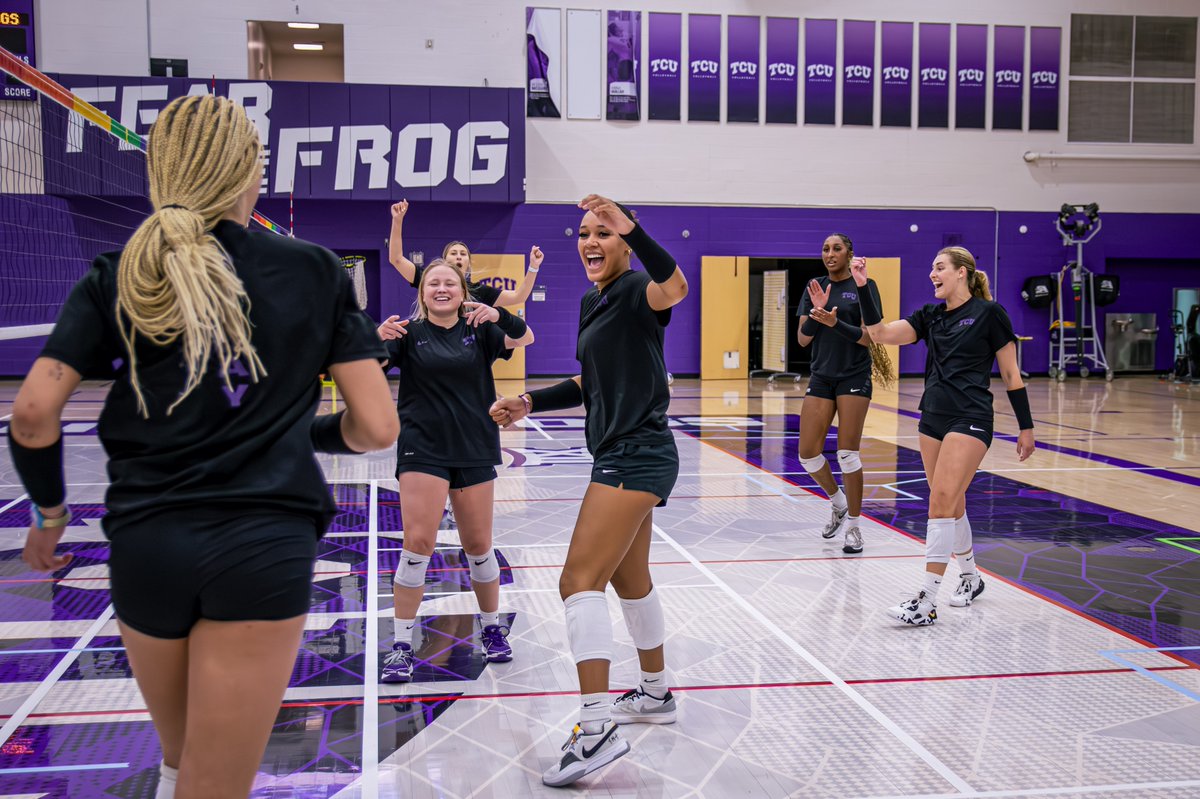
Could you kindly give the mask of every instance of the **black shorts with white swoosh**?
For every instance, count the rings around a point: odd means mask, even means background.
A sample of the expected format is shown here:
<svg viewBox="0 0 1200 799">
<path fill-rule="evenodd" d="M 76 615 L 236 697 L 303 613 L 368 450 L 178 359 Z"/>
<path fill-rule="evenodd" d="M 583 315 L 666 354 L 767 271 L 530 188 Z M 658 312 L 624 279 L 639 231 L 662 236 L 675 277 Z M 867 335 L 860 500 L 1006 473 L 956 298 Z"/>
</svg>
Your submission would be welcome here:
<svg viewBox="0 0 1200 799">
<path fill-rule="evenodd" d="M 865 397 L 869 400 L 872 396 L 872 378 L 869 369 L 863 373 L 852 377 L 836 379 L 825 378 L 815 373 L 811 375 L 806 392 L 806 397 L 816 397 L 835 401 L 838 396 L 848 395 Z"/>
<path fill-rule="evenodd" d="M 993 425 L 992 421 L 965 418 L 951 415 L 922 412 L 918 427 L 918 432 L 941 441 L 947 435 L 951 433 L 959 433 L 973 437 L 983 442 L 989 448 L 993 438 Z"/>
<path fill-rule="evenodd" d="M 592 482 L 628 490 L 647 492 L 659 497 L 658 507 L 664 506 L 677 480 L 679 471 L 679 458 L 673 438 L 670 442 L 658 444 L 619 443 L 595 455 L 591 478 Z"/>
</svg>

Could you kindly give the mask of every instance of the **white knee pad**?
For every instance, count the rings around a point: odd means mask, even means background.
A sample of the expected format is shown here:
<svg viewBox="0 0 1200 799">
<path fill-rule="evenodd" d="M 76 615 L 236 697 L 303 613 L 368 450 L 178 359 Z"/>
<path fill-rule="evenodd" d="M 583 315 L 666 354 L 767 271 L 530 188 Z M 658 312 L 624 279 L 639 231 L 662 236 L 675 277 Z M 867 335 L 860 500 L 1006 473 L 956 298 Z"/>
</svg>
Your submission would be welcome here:
<svg viewBox="0 0 1200 799">
<path fill-rule="evenodd" d="M 926 563 L 948 563 L 954 543 L 956 519 L 952 518 L 930 518 L 927 523 L 926 550 Z"/>
<path fill-rule="evenodd" d="M 964 554 L 973 548 L 973 539 L 971 526 L 968 518 L 964 511 L 964 516 L 956 520 L 954 540 L 954 554 Z"/>
<path fill-rule="evenodd" d="M 466 554 L 469 564 L 469 569 L 472 583 L 488 583 L 498 580 L 500 576 L 500 569 L 494 549 L 489 549 L 483 554 L 476 555 Z"/>
<path fill-rule="evenodd" d="M 621 605 L 626 625 L 636 648 L 640 650 L 652 650 L 663 644 L 665 637 L 665 623 L 663 609 L 655 589 L 651 587 L 650 593 L 639 599 L 620 599 Z"/>
<path fill-rule="evenodd" d="M 838 449 L 837 452 L 837 458 L 843 474 L 859 471 L 863 468 L 858 451 Z"/>
<path fill-rule="evenodd" d="M 612 657 L 613 640 L 611 622 L 604 593 L 599 591 L 584 591 L 569 596 L 564 601 L 569 644 L 573 656 L 576 663 L 592 660 L 602 660 L 611 661 Z"/>
<path fill-rule="evenodd" d="M 814 474 L 820 471 L 826 464 L 826 459 L 823 454 L 819 454 L 811 458 L 800 457 L 799 459 L 802 466 L 807 473 Z"/>
<path fill-rule="evenodd" d="M 417 554 L 404 549 L 402 553 L 393 578 L 394 583 L 400 586 L 408 588 L 422 588 L 425 584 L 425 578 L 430 556 Z"/>
</svg>

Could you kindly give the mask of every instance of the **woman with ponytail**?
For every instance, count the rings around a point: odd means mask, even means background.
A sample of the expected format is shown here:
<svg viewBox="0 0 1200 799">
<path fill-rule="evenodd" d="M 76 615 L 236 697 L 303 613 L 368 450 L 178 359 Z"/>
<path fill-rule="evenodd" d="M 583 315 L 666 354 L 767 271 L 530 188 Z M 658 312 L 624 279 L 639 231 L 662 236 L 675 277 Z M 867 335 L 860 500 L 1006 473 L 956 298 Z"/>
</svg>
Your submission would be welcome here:
<svg viewBox="0 0 1200 799">
<path fill-rule="evenodd" d="M 884 387 L 890 386 L 895 378 L 887 352 L 862 329 L 859 300 L 880 308 L 879 292 L 873 280 L 869 280 L 860 292 L 850 272 L 854 258 L 852 241 L 845 234 L 832 234 L 823 243 L 822 258 L 829 276 L 810 281 L 798 312 L 800 323 L 797 336 L 800 346 L 812 346 L 811 374 L 801 415 L 799 446 L 799 458 L 803 467 L 830 497 L 832 504 L 831 520 L 821 533 L 828 540 L 842 532 L 844 554 L 862 553 L 863 542 L 859 524 L 863 492 L 862 464 L 859 455 L 862 433 L 872 394 L 872 375 Z M 837 456 L 846 492 L 839 488 L 822 450 L 835 415 L 838 420 Z"/>
<path fill-rule="evenodd" d="M 111 598 L 128 658 L 164 751 L 156 797 L 247 797 L 290 676 L 309 605 L 316 546 L 336 510 L 313 451 L 350 453 L 386 448 L 397 438 L 398 425 L 379 361 L 386 355 L 336 256 L 316 245 L 276 235 L 252 235 L 246 230 L 263 175 L 258 132 L 238 104 L 208 95 L 179 98 L 164 109 L 150 131 L 147 159 L 152 214 L 139 226 L 123 251 L 101 254 L 73 289 L 46 345 L 17 394 L 10 431 L 10 452 L 34 507 L 23 558 L 36 571 L 58 571 L 71 563 L 55 549 L 70 520 L 63 475 L 61 417 L 68 398 L 83 378 L 112 380 L 98 426 L 110 478 L 103 529 L 111 544 L 109 561 Z M 345 411 L 315 419 L 323 371 L 334 376 L 345 399 Z"/>
<path fill-rule="evenodd" d="M 989 387 L 993 362 L 997 364 L 1020 430 L 1015 446 L 1020 462 L 1028 458 L 1035 449 L 1031 409 L 1015 355 L 1015 340 L 1010 319 L 1003 307 L 992 299 L 986 275 L 977 269 L 972 253 L 961 247 L 946 247 L 937 254 L 930 275 L 937 304 L 927 304 L 903 320 L 884 323 L 878 307 L 861 301 L 863 323 L 874 342 L 902 345 L 924 340 L 928 348 L 919 427 L 921 455 L 930 490 L 924 582 L 913 598 L 887 610 L 889 616 L 902 623 L 919 627 L 937 622 L 936 598 L 951 555 L 957 558 L 961 577 L 949 603 L 954 607 L 967 607 L 984 591 L 984 584 L 975 566 L 971 530 L 965 507 L 966 492 L 993 439 L 993 399 Z M 860 288 L 868 284 L 866 261 L 852 264 L 853 279 Z"/>
</svg>

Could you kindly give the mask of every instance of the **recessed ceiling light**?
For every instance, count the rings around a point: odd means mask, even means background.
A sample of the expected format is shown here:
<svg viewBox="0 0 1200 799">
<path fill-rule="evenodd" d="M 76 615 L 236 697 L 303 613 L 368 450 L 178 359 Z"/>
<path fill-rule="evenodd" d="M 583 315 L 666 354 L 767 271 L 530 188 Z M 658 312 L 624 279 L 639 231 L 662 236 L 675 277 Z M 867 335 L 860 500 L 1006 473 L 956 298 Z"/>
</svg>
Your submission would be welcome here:
<svg viewBox="0 0 1200 799">
<path fill-rule="evenodd" d="M 312 30 L 319 29 L 320 25 L 316 23 L 298 22 L 289 22 L 287 24 L 289 28 L 298 29 L 310 29 Z"/>
<path fill-rule="evenodd" d="M 322 51 L 324 46 L 319 43 L 312 44 L 310 43 L 295 43 L 293 46 L 295 50 L 310 51 Z"/>
</svg>

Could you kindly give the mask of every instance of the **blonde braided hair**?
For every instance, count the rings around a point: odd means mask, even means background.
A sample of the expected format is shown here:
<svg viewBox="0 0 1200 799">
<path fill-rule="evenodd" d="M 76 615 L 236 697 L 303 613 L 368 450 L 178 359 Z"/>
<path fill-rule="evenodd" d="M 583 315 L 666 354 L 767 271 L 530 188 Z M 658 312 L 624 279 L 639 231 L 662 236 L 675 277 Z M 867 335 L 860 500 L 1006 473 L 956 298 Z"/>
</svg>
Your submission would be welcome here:
<svg viewBox="0 0 1200 799">
<path fill-rule="evenodd" d="M 215 355 L 227 387 L 232 388 L 228 370 L 233 361 L 243 357 L 253 382 L 267 373 L 251 342 L 250 301 L 226 251 L 210 231 L 261 178 L 259 134 L 241 107 L 227 99 L 207 95 L 178 98 L 164 109 L 150 130 L 147 154 L 150 198 L 155 210 L 134 232 L 121 256 L 117 279 L 117 323 L 129 354 L 130 379 L 141 415 L 149 419 L 149 411 L 137 376 L 135 340 L 139 335 L 157 346 L 167 346 L 181 338 L 187 377 L 183 390 L 167 410 L 168 415 L 198 386 Z"/>
<path fill-rule="evenodd" d="M 868 347 L 872 364 L 872 375 L 875 382 L 885 388 L 889 388 L 896 383 L 896 372 L 893 364 L 884 346 L 877 343 L 870 343 Z M 852 260 L 854 255 L 853 243 L 848 235 L 841 233 L 830 234 L 841 239 L 848 253 L 848 260 Z"/>
</svg>

